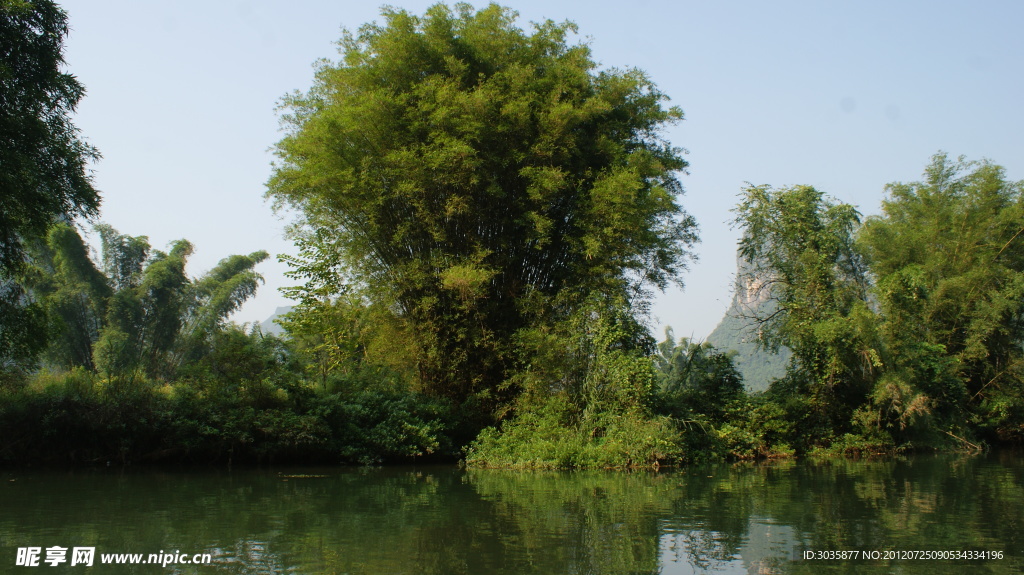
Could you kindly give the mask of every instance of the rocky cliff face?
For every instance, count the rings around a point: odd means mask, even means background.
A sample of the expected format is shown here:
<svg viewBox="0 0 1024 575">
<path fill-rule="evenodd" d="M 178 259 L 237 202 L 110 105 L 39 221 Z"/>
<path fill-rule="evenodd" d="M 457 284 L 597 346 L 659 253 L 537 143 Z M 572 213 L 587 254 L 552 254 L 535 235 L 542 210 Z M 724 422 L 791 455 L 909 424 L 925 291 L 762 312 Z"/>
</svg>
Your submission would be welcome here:
<svg viewBox="0 0 1024 575">
<path fill-rule="evenodd" d="M 766 278 L 760 277 L 753 273 L 753 266 L 738 254 L 736 258 L 737 270 L 736 277 L 737 279 L 733 299 L 733 307 L 754 311 L 767 303 L 770 296 L 769 291 L 765 285 Z"/>
<path fill-rule="evenodd" d="M 758 348 L 756 326 L 751 318 L 756 315 L 764 315 L 767 306 L 771 306 L 769 290 L 765 288 L 764 278 L 751 277 L 749 263 L 737 254 L 737 279 L 732 302 L 724 317 L 706 340 L 720 350 L 734 352 L 734 363 L 744 379 L 744 384 L 749 392 L 758 392 L 766 390 L 772 381 L 783 376 L 791 354 L 788 349 L 783 349 L 778 353 L 774 354 Z"/>
</svg>

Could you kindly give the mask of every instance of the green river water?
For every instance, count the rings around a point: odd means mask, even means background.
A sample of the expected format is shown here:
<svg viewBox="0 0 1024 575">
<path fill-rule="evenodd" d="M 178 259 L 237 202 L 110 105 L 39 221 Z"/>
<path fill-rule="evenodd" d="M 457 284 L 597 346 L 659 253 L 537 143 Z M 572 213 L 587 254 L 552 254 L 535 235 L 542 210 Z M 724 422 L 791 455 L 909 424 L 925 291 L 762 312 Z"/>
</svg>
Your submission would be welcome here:
<svg viewBox="0 0 1024 575">
<path fill-rule="evenodd" d="M 1006 452 L 980 456 L 923 456 L 881 461 L 782 462 L 764 465 L 727 465 L 644 472 L 518 472 L 430 467 L 417 468 L 105 469 L 72 471 L 0 469 L 0 573 L 82 573 L 508 574 L 865 573 L 1024 573 L 1024 457 Z M 162 557 L 161 564 L 113 564 L 121 554 Z M 72 567 L 73 548 L 94 549 L 91 568 L 82 554 Z M 31 548 L 39 548 L 36 566 L 28 566 Z M 206 554 L 209 564 L 181 563 Z M 45 562 L 50 548 L 55 564 Z"/>
</svg>

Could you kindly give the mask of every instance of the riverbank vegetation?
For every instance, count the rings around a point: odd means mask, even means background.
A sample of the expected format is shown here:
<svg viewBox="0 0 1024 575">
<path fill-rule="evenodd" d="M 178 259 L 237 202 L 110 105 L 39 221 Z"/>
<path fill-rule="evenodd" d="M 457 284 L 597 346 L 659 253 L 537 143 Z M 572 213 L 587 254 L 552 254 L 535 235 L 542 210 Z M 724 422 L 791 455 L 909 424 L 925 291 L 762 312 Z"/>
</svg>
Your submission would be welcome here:
<svg viewBox="0 0 1024 575">
<path fill-rule="evenodd" d="M 48 227 L 12 227 L 14 204 L 4 203 L 3 244 L 0 343 L 0 462 L 103 464 L 139 462 L 219 463 L 281 461 L 366 464 L 461 459 L 473 467 L 628 468 L 711 460 L 771 458 L 816 454 L 874 454 L 916 449 L 974 449 L 1024 440 L 1024 188 L 994 163 L 934 156 L 920 182 L 889 184 L 880 215 L 870 217 L 812 187 L 749 186 L 735 210 L 745 282 L 767 302 L 750 316 L 761 348 L 792 351 L 786 370 L 764 393 L 748 394 L 728 352 L 667 334 L 658 344 L 645 324 L 652 293 L 682 279 L 698 239 L 697 223 L 682 207 L 683 151 L 664 140 L 662 130 L 684 116 L 639 70 L 598 70 L 586 45 L 567 42 L 576 26 L 545 21 L 526 33 L 508 8 L 436 5 L 420 16 L 385 8 L 383 22 L 343 36 L 341 62 L 320 64 L 312 90 L 284 98 L 284 129 L 267 197 L 300 216 L 291 230 L 299 254 L 291 258 L 295 309 L 281 320 L 283 337 L 231 323 L 229 316 L 257 291 L 265 252 L 231 256 L 196 278 L 185 272 L 192 245 L 180 239 L 165 252 L 103 224 L 92 224 L 101 248 L 92 253 L 73 217 L 97 213 L 94 194 L 68 195 Z M 35 3 L 3 6 L 4 36 L 62 35 L 67 23 L 50 13 L 41 25 L 30 21 Z M 69 159 L 85 183 L 84 160 L 96 152 L 78 144 Z"/>
</svg>

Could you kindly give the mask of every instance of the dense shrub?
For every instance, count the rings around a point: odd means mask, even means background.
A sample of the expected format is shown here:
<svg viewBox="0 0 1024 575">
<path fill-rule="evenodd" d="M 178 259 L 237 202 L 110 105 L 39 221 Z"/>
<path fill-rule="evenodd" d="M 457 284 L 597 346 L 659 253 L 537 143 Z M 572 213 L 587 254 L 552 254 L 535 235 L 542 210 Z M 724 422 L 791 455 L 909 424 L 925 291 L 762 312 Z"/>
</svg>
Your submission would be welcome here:
<svg viewBox="0 0 1024 575">
<path fill-rule="evenodd" d="M 0 463 L 103 464 L 142 462 L 228 463 L 287 461 L 360 464 L 405 461 L 428 455 L 453 459 L 455 448 L 446 434 L 450 411 L 445 403 L 408 392 L 366 391 L 350 395 L 314 393 L 304 389 L 279 387 L 268 377 L 231 390 L 221 381 L 200 380 L 161 385 L 146 381 L 136 382 L 132 388 L 113 384 L 80 368 L 66 373 L 41 372 L 25 387 L 0 391 Z"/>
<path fill-rule="evenodd" d="M 541 406 L 528 411 L 496 428 L 485 429 L 469 449 L 466 459 L 467 464 L 482 467 L 527 468 L 621 468 L 656 467 L 661 464 L 681 462 L 684 456 L 679 432 L 668 418 L 651 416 L 641 410 L 632 410 L 621 413 L 602 412 L 577 419 L 567 397 L 560 394 Z"/>
</svg>

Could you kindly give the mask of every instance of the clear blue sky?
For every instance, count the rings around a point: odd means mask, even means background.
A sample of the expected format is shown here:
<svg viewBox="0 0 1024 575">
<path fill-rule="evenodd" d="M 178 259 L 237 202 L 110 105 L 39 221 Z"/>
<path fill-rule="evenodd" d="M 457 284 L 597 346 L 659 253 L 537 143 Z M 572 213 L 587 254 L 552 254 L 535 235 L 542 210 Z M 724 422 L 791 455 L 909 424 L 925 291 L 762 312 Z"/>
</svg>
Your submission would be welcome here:
<svg viewBox="0 0 1024 575">
<path fill-rule="evenodd" d="M 974 159 L 988 158 L 1006 167 L 1010 179 L 1024 179 L 1024 111 L 1021 106 L 1024 78 L 1024 2 L 690 2 L 686 1 L 578 2 L 548 0 L 505 3 L 519 12 L 522 27 L 543 19 L 573 20 L 602 66 L 643 68 L 688 118 L 668 133 L 670 141 L 690 151 L 683 203 L 702 226 L 699 260 L 685 276 L 686 289 L 661 295 L 654 306 L 655 325 L 673 325 L 677 335 L 704 338 L 718 322 L 730 302 L 738 233 L 730 227 L 731 211 L 743 182 L 779 186 L 809 183 L 868 214 L 877 212 L 886 182 L 917 180 L 931 155 L 940 150 Z M 185 237 L 197 246 L 189 271 L 197 276 L 227 255 L 264 249 L 274 254 L 293 250 L 281 234 L 287 221 L 275 217 L 262 197 L 272 158 L 269 149 L 280 137 L 274 106 L 284 93 L 309 88 L 315 59 L 336 57 L 339 32 L 379 18 L 379 3 L 340 1 L 189 1 L 65 0 L 72 30 L 66 45 L 68 68 L 88 89 L 75 123 L 104 156 L 95 167 L 95 181 L 103 196 L 102 219 L 124 233 L 148 236 L 155 248 L 165 249 L 170 241 Z M 268 281 L 259 295 L 234 317 L 236 321 L 262 321 L 287 302 L 276 289 L 289 283 L 284 265 L 269 261 L 258 268 Z M 432 2 L 393 2 L 419 15 Z"/>
</svg>

